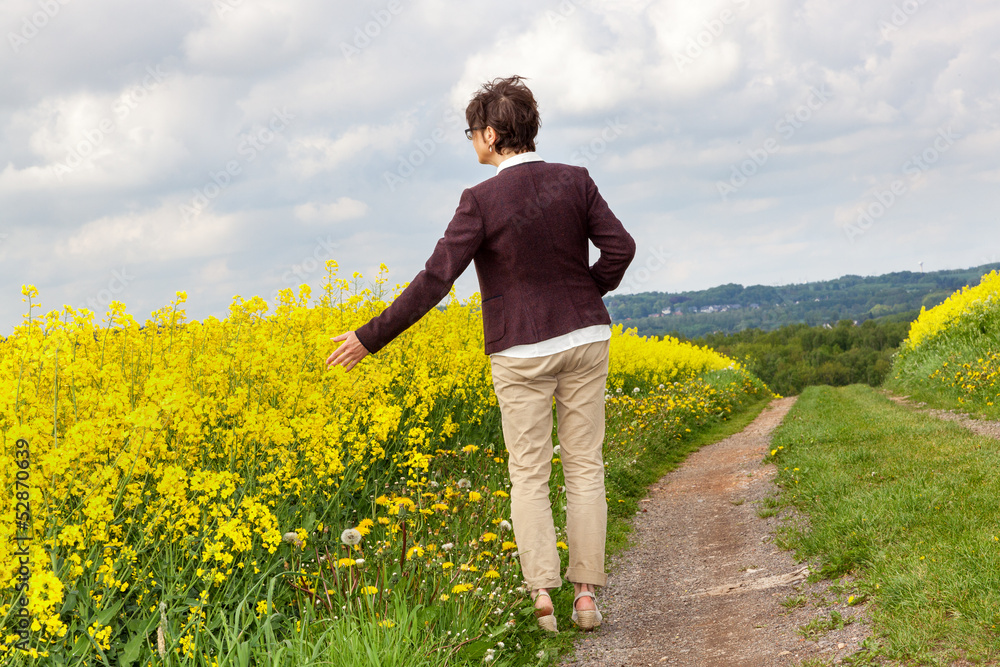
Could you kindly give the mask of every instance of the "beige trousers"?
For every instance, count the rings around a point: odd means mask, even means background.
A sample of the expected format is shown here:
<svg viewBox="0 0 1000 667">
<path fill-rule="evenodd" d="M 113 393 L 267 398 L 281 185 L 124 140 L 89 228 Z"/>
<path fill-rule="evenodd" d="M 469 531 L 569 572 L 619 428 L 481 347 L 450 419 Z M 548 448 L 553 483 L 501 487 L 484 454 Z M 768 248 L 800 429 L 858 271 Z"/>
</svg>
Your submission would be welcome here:
<svg viewBox="0 0 1000 667">
<path fill-rule="evenodd" d="M 511 482 L 511 516 L 524 580 L 531 589 L 559 587 L 562 583 L 549 489 L 553 452 L 551 436 L 553 427 L 552 403 L 555 398 L 561 461 L 566 488 L 567 537 L 569 564 L 565 577 L 571 582 L 605 586 L 607 578 L 604 569 L 607 515 L 602 450 L 605 428 L 605 394 L 610 341 L 597 341 L 544 357 L 523 359 L 493 355 L 491 361 L 493 381 L 501 412 L 503 434 L 509 457 L 509 471 Z"/>
</svg>

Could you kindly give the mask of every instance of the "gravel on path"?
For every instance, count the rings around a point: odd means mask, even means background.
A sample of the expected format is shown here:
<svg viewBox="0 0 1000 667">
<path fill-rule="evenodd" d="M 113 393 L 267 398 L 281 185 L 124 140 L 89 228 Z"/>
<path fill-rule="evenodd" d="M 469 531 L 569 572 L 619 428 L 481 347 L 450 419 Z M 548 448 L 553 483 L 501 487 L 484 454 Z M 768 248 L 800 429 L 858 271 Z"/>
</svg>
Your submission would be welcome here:
<svg viewBox="0 0 1000 667">
<path fill-rule="evenodd" d="M 605 621 L 597 631 L 581 636 L 574 655 L 563 662 L 564 667 L 668 665 L 761 667 L 799 664 L 808 657 L 821 660 L 818 664 L 834 664 L 856 651 L 868 632 L 864 617 L 865 605 L 847 607 L 845 581 L 805 584 L 808 567 L 774 544 L 774 531 L 782 517 L 760 518 L 766 500 L 775 496 L 775 466 L 763 463 L 774 430 L 794 403 L 795 397 L 776 400 L 742 432 L 695 452 L 678 468 L 652 485 L 634 522 L 634 547 L 613 558 L 608 584 L 597 596 Z M 834 609 L 848 622 L 844 627 L 803 637 L 798 630 L 815 619 L 828 620 Z"/>
<path fill-rule="evenodd" d="M 915 403 L 909 400 L 909 396 L 899 396 L 888 393 L 889 398 L 898 404 L 925 411 L 932 416 L 943 420 L 956 422 L 977 434 L 996 439 L 1000 439 L 1000 421 L 996 421 L 974 418 L 968 414 L 952 410 L 948 410 L 928 408 L 926 403 L 920 402 Z"/>
</svg>

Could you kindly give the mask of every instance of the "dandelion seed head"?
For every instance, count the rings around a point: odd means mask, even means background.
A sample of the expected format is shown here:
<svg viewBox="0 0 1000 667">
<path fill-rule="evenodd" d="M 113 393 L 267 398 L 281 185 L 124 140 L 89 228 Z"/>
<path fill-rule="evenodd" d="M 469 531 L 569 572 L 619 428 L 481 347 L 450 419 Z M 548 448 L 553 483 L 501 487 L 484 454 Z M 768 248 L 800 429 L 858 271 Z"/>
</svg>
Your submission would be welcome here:
<svg viewBox="0 0 1000 667">
<path fill-rule="evenodd" d="M 353 546 L 359 544 L 362 537 L 360 532 L 352 527 L 343 531 L 341 535 L 341 539 L 342 543 L 349 546 Z"/>
</svg>

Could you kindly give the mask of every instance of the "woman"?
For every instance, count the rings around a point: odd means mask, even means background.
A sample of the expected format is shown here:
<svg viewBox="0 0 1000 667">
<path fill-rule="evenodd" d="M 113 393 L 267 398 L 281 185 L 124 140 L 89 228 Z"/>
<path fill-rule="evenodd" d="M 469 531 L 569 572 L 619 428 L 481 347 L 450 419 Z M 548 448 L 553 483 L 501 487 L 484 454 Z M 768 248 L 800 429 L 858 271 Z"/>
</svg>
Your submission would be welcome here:
<svg viewBox="0 0 1000 667">
<path fill-rule="evenodd" d="M 332 338 L 344 343 L 327 358 L 327 366 L 342 365 L 349 372 L 364 356 L 377 352 L 441 301 L 470 262 L 474 262 L 481 290 L 485 348 L 490 360 L 510 465 L 512 522 L 524 579 L 530 588 L 540 626 L 558 631 L 549 590 L 562 585 L 549 493 L 552 452 L 552 399 L 556 400 L 558 430 L 567 496 L 568 579 L 575 584 L 573 619 L 584 630 L 601 624 L 593 588 L 605 585 L 606 503 L 603 466 L 604 406 L 611 319 L 601 297 L 618 286 L 635 252 L 634 241 L 608 207 L 585 168 L 544 162 L 533 152 L 540 120 L 535 99 L 519 75 L 484 84 L 467 106 L 468 136 L 481 163 L 496 166 L 497 175 L 463 192 L 457 210 L 425 267 L 383 313 L 358 329 Z M 589 267 L 589 241 L 601 251 L 599 261 Z"/>
</svg>

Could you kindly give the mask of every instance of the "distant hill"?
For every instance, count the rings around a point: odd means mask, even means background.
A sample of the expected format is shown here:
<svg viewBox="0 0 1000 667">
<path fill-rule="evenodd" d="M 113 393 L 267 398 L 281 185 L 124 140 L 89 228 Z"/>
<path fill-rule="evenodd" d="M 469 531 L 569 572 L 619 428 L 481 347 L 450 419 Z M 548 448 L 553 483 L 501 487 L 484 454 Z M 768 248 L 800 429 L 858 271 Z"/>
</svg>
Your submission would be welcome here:
<svg viewBox="0 0 1000 667">
<path fill-rule="evenodd" d="M 687 338 L 696 338 L 712 333 L 732 333 L 752 328 L 770 331 L 786 325 L 802 323 L 812 326 L 833 325 L 844 319 L 860 322 L 871 319 L 887 318 L 909 320 L 914 318 L 921 307 L 932 307 L 963 286 L 977 284 L 983 274 L 1000 268 L 1000 262 L 961 270 L 951 270 L 920 273 L 905 271 L 869 277 L 847 275 L 835 280 L 778 286 L 727 284 L 706 290 L 675 293 L 651 292 L 632 295 L 616 295 L 604 299 L 614 322 L 637 328 L 640 336 L 675 334 Z"/>
</svg>

